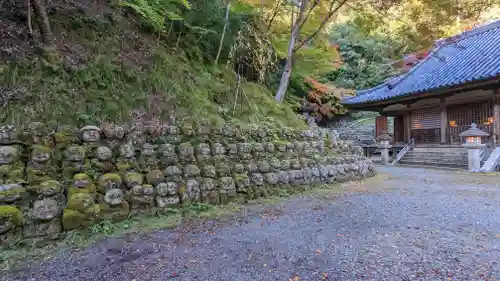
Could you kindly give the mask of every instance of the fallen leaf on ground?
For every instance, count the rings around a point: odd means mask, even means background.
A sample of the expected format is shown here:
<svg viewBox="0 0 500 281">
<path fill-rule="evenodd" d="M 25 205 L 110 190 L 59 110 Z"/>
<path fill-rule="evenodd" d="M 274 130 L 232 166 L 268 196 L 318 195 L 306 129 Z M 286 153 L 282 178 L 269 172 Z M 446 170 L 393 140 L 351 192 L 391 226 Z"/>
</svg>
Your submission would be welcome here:
<svg viewBox="0 0 500 281">
<path fill-rule="evenodd" d="M 300 279 L 300 277 L 299 276 L 295 276 L 291 278 L 290 277 L 289 281 L 299 281 Z"/>
<path fill-rule="evenodd" d="M 209 236 L 210 235 L 214 235 L 216 233 L 213 231 L 208 231 Z"/>
<path fill-rule="evenodd" d="M 341 234 L 337 234 L 338 237 L 343 237 L 345 235 Z"/>
<path fill-rule="evenodd" d="M 323 252 L 320 250 L 315 250 L 314 252 L 317 254 L 321 254 Z"/>
<path fill-rule="evenodd" d="M 328 274 L 326 273 L 322 273 L 322 280 L 324 280 L 328 279 Z"/>
</svg>

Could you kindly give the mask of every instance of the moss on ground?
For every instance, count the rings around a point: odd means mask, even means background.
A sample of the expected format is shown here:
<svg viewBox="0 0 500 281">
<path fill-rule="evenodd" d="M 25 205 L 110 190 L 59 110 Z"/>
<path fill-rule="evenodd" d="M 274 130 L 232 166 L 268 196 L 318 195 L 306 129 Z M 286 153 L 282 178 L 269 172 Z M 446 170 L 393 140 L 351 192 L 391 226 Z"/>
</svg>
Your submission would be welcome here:
<svg viewBox="0 0 500 281">
<path fill-rule="evenodd" d="M 174 50 L 157 42 L 150 44 L 151 36 L 134 29 L 126 31 L 122 26 L 114 24 L 106 27 L 92 25 L 74 15 L 50 17 L 56 34 L 66 34 L 65 38 L 72 38 L 68 53 L 60 53 L 61 61 L 49 63 L 43 60 L 26 57 L 19 61 L 9 62 L 0 61 L 0 90 L 13 94 L 8 96 L 0 113 L 0 123 L 23 124 L 36 121 L 51 124 L 63 119 L 69 125 L 79 126 L 103 121 L 124 122 L 136 121 L 141 118 L 150 119 L 158 118 L 167 120 L 172 111 L 193 121 L 200 120 L 211 120 L 217 123 L 226 120 L 236 120 L 243 123 L 266 122 L 296 127 L 306 126 L 288 106 L 278 104 L 274 101 L 272 92 L 264 86 L 243 81 L 238 88 L 237 78 L 232 69 L 188 60 L 183 54 L 183 50 Z M 132 39 L 130 33 L 137 34 Z"/>
</svg>

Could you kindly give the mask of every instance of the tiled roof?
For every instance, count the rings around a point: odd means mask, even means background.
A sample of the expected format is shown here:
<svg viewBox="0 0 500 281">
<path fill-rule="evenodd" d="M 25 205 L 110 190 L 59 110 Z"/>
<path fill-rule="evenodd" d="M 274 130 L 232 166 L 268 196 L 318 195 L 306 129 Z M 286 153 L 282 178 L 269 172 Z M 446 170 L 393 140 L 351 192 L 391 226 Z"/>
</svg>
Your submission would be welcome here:
<svg viewBox="0 0 500 281">
<path fill-rule="evenodd" d="M 342 104 L 349 105 L 366 104 L 388 100 L 394 98 L 424 93 L 433 90 L 455 86 L 470 82 L 484 80 L 500 76 L 500 20 L 468 31 L 444 41 L 430 53 L 428 57 L 415 66 L 410 71 L 373 88 L 357 91 L 357 96 L 343 100 Z"/>
</svg>

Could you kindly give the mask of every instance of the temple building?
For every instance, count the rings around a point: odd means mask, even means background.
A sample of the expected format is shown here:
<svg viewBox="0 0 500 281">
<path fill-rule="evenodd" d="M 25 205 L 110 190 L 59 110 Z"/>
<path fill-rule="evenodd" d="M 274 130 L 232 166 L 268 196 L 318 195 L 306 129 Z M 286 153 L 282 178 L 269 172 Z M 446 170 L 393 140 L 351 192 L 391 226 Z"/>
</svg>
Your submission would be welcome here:
<svg viewBox="0 0 500 281">
<path fill-rule="evenodd" d="M 387 129 L 387 116 L 394 116 L 394 133 L 393 138 L 395 143 L 406 143 L 413 139 L 416 145 L 423 144 L 439 144 L 448 145 L 461 144 L 459 134 L 468 129 L 471 123 L 476 123 L 480 129 L 491 134 L 484 142 L 500 142 L 500 21 L 496 21 L 443 40 L 430 52 L 428 56 L 407 72 L 373 88 L 358 91 L 357 96 L 343 100 L 342 104 L 350 110 L 374 111 L 379 112 L 381 116 L 376 120 L 376 137 L 383 131 Z"/>
</svg>

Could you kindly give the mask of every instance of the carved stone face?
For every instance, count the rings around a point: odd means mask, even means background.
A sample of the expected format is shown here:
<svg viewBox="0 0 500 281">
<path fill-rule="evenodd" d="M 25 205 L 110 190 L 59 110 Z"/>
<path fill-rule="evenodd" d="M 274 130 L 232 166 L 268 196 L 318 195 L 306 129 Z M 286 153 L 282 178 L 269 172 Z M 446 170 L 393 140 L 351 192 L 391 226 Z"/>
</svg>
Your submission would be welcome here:
<svg viewBox="0 0 500 281">
<path fill-rule="evenodd" d="M 34 217 L 38 220 L 51 220 L 55 218 L 59 215 L 59 208 L 58 204 L 55 200 L 50 198 L 46 198 L 46 199 L 35 201 L 33 207 Z"/>
<path fill-rule="evenodd" d="M 78 174 L 74 176 L 73 181 L 73 186 L 77 188 L 87 188 L 91 183 L 90 178 L 88 175 L 82 174 Z"/>
<path fill-rule="evenodd" d="M 54 180 L 49 180 L 51 181 L 46 181 L 41 183 L 40 186 L 40 194 L 48 197 L 53 196 L 57 194 L 62 192 L 62 186 L 59 182 Z"/>
<path fill-rule="evenodd" d="M 130 144 L 125 144 L 121 146 L 120 145 L 119 152 L 120 156 L 124 158 L 132 158 L 134 155 L 134 149 L 132 145 Z"/>
<path fill-rule="evenodd" d="M 119 175 L 115 174 L 105 174 L 99 178 L 99 186 L 100 190 L 104 193 L 112 189 L 118 189 L 122 186 L 122 181 Z"/>
<path fill-rule="evenodd" d="M 125 129 L 124 127 L 113 124 L 106 124 L 102 126 L 102 131 L 105 137 L 109 139 L 121 139 L 124 137 L 125 133 Z"/>
<path fill-rule="evenodd" d="M 114 206 L 119 205 L 123 202 L 124 198 L 124 194 L 122 190 L 118 189 L 111 189 L 107 191 L 104 198 L 104 201 L 111 206 Z"/>
<path fill-rule="evenodd" d="M 130 188 L 134 187 L 143 183 L 143 178 L 141 174 L 134 172 L 128 172 L 124 174 L 123 179 L 126 186 Z"/>
<path fill-rule="evenodd" d="M 105 161 L 110 160 L 112 156 L 112 152 L 110 148 L 103 146 L 101 146 L 96 149 L 96 155 L 97 159 L 102 160 L 100 161 Z"/>
<path fill-rule="evenodd" d="M 12 164 L 18 160 L 18 150 L 15 148 L 11 146 L 1 146 L 0 149 L 0 165 L 5 165 Z"/>
<path fill-rule="evenodd" d="M 205 143 L 202 143 L 197 146 L 197 154 L 204 155 L 210 155 L 210 148 L 209 144 Z"/>
<path fill-rule="evenodd" d="M 155 146 L 151 144 L 147 143 L 143 145 L 141 151 L 141 155 L 146 157 L 150 157 L 154 155 L 155 153 Z"/>
<path fill-rule="evenodd" d="M 146 175 L 146 179 L 148 183 L 155 186 L 162 183 L 165 179 L 165 178 L 162 171 L 158 170 L 152 170 Z"/>
<path fill-rule="evenodd" d="M 251 180 L 253 184 L 258 185 L 263 185 L 264 181 L 264 178 L 262 174 L 258 173 L 255 173 L 251 174 Z"/>
<path fill-rule="evenodd" d="M 31 157 L 31 160 L 38 163 L 43 163 L 48 162 L 51 158 L 51 152 L 50 148 L 41 146 L 38 146 L 33 149 Z"/>
<path fill-rule="evenodd" d="M 150 185 L 143 185 L 143 194 L 146 196 L 150 196 L 154 195 L 154 187 Z"/>
<path fill-rule="evenodd" d="M 0 143 L 4 144 L 6 143 L 10 143 L 16 139 L 17 137 L 17 135 L 15 131 L 15 127 L 12 125 L 5 125 L 1 127 L 0 128 Z"/>
<path fill-rule="evenodd" d="M 162 144 L 160 147 L 160 149 L 161 155 L 166 157 L 171 156 L 176 154 L 175 151 L 175 147 L 173 145 L 169 144 Z"/>
<path fill-rule="evenodd" d="M 189 145 L 181 145 L 179 146 L 180 154 L 184 157 L 189 157 L 193 155 L 194 151 L 193 152 L 193 147 Z"/>
<path fill-rule="evenodd" d="M 166 183 L 159 183 L 155 188 L 156 194 L 159 196 L 167 196 L 168 194 L 168 187 Z"/>
<path fill-rule="evenodd" d="M 134 196 L 139 196 L 143 194 L 143 190 L 142 186 L 138 185 L 137 185 L 133 187 L 132 187 L 131 191 Z"/>
<path fill-rule="evenodd" d="M 96 142 L 100 140 L 100 130 L 98 127 L 94 126 L 86 126 L 81 129 L 82 139 L 84 142 L 88 142 L 91 143 Z"/>
<path fill-rule="evenodd" d="M 84 160 L 85 155 L 85 151 L 82 147 L 74 145 L 67 148 L 65 152 L 65 158 L 69 161 L 76 162 Z"/>
<path fill-rule="evenodd" d="M 220 143 L 216 143 L 212 144 L 212 154 L 214 155 L 218 155 L 225 154 L 226 152 L 226 150 L 224 146 Z"/>
</svg>

